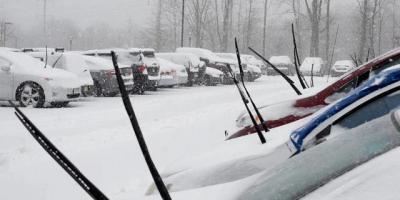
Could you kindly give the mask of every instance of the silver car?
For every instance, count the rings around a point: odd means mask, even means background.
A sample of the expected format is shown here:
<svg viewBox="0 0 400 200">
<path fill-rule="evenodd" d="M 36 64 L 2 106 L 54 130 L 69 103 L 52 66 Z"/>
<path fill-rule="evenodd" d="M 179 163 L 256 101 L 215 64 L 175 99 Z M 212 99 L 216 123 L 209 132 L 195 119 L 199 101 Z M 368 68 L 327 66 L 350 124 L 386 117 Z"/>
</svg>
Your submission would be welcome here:
<svg viewBox="0 0 400 200">
<path fill-rule="evenodd" d="M 5 101 L 18 101 L 21 106 L 43 107 L 47 103 L 57 106 L 65 106 L 71 101 L 77 100 L 80 96 L 81 91 L 79 78 L 75 75 L 69 72 L 59 69 L 55 69 L 45 65 L 44 63 L 26 54 L 0 50 L 0 100 Z"/>
</svg>

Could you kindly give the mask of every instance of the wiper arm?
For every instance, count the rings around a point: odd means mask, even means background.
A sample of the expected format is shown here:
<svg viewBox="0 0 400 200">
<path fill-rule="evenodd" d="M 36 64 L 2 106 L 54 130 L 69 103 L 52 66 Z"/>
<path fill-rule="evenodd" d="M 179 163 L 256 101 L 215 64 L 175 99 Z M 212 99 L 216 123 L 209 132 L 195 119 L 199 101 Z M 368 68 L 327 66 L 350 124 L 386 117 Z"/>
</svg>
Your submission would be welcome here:
<svg viewBox="0 0 400 200">
<path fill-rule="evenodd" d="M 81 187 L 84 190 L 95 200 L 109 200 L 89 179 L 85 177 L 75 165 L 65 156 L 63 154 L 36 126 L 30 121 L 28 117 L 26 117 L 22 111 L 18 108 L 10 101 L 10 104 L 14 106 L 15 114 L 17 117 L 34 138 L 49 155 L 69 174 Z"/>
<path fill-rule="evenodd" d="M 282 72 L 274 65 L 265 58 L 260 54 L 256 51 L 250 47 L 248 47 L 250 51 L 252 51 L 254 53 L 265 62 L 268 64 L 279 74 L 289 83 L 292 88 L 296 93 L 298 95 L 302 95 L 302 94 L 298 88 L 294 85 L 294 81 L 292 80 L 286 75 Z"/>
</svg>

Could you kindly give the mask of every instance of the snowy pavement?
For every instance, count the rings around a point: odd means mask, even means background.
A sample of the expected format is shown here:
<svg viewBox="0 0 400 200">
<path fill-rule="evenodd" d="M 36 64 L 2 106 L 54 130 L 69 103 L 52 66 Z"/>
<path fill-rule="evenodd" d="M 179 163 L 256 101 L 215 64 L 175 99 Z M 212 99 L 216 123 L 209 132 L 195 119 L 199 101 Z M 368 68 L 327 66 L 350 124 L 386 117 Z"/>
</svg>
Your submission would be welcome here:
<svg viewBox="0 0 400 200">
<path fill-rule="evenodd" d="M 120 97 L 113 98 L 91 98 L 78 102 L 72 102 L 68 108 L 47 108 L 43 109 L 23 108 L 22 110 L 55 145 L 94 183 L 111 199 L 142 199 L 147 188 L 152 182 Z M 184 160 L 195 158 L 204 155 L 211 149 L 222 148 L 228 144 L 242 148 L 248 148 L 252 145 L 260 145 L 256 135 L 237 139 L 229 142 L 224 141 L 224 130 L 233 130 L 235 120 L 237 116 L 244 108 L 236 88 L 232 85 L 225 86 L 161 89 L 157 92 L 149 92 L 143 96 L 131 96 L 132 102 L 154 161 L 161 173 L 167 168 Z M 0 199 L 27 199 L 36 200 L 91 199 L 39 146 L 20 123 L 15 116 L 11 107 L 0 107 Z M 263 77 L 253 83 L 248 83 L 248 87 L 256 103 L 260 105 L 276 102 L 296 97 L 288 84 L 278 77 Z M 326 84 L 326 78 L 317 78 L 316 82 L 320 85 Z"/>
</svg>

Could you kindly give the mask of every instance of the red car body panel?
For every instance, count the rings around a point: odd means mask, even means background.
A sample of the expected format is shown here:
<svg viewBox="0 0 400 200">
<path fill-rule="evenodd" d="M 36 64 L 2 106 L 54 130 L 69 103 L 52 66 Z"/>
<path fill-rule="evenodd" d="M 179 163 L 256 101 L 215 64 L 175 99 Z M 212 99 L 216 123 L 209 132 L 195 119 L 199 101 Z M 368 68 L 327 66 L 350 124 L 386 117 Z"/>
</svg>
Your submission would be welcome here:
<svg viewBox="0 0 400 200">
<path fill-rule="evenodd" d="M 347 75 L 342 77 L 316 94 L 312 96 L 301 98 L 296 100 L 294 106 L 296 108 L 309 108 L 319 106 L 325 106 L 329 104 L 324 101 L 331 95 L 338 91 L 344 86 L 360 76 L 369 72 L 374 69 L 378 69 L 382 66 L 394 60 L 400 59 L 400 48 L 397 48 L 373 59 L 357 68 Z M 289 115 L 276 120 L 266 120 L 265 125 L 269 128 L 275 128 L 298 120 L 308 116 L 313 113 L 308 113 L 308 114 L 300 116 Z M 256 131 L 255 126 L 248 126 L 241 129 L 234 134 L 230 135 L 226 138 L 227 140 L 255 133 Z M 259 124 L 260 130 L 263 130 L 263 127 Z"/>
</svg>

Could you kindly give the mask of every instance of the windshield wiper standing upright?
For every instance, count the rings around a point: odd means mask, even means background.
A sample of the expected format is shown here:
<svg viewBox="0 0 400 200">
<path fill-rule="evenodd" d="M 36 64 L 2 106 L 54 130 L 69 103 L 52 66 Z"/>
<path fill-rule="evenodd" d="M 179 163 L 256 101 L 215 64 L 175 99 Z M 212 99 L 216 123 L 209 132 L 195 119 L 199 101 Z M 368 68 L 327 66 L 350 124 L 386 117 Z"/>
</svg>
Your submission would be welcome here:
<svg viewBox="0 0 400 200">
<path fill-rule="evenodd" d="M 298 88 L 294 85 L 294 81 L 292 80 L 286 75 L 281 71 L 274 65 L 265 58 L 260 54 L 256 51 L 250 47 L 248 47 L 250 51 L 251 51 L 265 62 L 269 65 L 279 74 L 289 83 L 292 88 L 296 93 L 298 95 L 302 95 L 302 94 Z"/>
<path fill-rule="evenodd" d="M 231 65 L 228 65 L 228 69 L 232 79 L 238 90 L 244 105 L 245 105 L 247 111 L 254 126 L 261 142 L 262 144 L 266 143 L 266 140 L 253 115 L 252 114 L 251 110 L 250 110 L 248 105 L 249 101 L 246 97 L 239 84 L 239 81 L 237 80 L 235 75 L 230 66 Z"/>
<path fill-rule="evenodd" d="M 294 58 L 295 70 L 300 83 L 303 89 L 309 88 L 308 84 L 304 77 L 301 73 L 299 69 L 300 64 L 300 60 L 298 52 L 296 39 L 295 34 L 294 26 L 292 23 L 292 35 L 294 47 Z"/>
<path fill-rule="evenodd" d="M 21 110 L 19 110 L 10 100 L 10 104 L 15 108 L 15 114 L 21 122 L 34 138 L 49 155 L 75 180 L 75 182 L 79 184 L 81 188 L 87 192 L 94 200 L 109 200 L 90 180 L 86 178 L 74 164 L 59 150 L 56 147 L 29 119 L 29 118 L 24 115 Z"/>
<path fill-rule="evenodd" d="M 167 189 L 153 162 L 149 152 L 144 138 L 140 127 L 134 111 L 131 103 L 123 80 L 121 74 L 117 61 L 117 57 L 114 51 L 111 51 L 112 60 L 114 67 L 118 84 L 121 94 L 122 99 L 127 113 L 131 122 L 135 134 L 143 155 L 156 186 L 163 200 L 172 200 Z"/>
<path fill-rule="evenodd" d="M 247 95 L 258 117 L 265 132 L 268 132 L 269 130 L 267 126 L 266 125 L 265 121 L 262 116 L 252 98 L 246 86 L 245 87 L 244 78 L 244 71 L 242 65 L 240 54 L 238 46 L 237 40 L 235 37 L 235 44 L 237 60 L 238 60 L 238 64 L 240 72 L 241 80 L 243 87 L 244 88 Z"/>
</svg>

